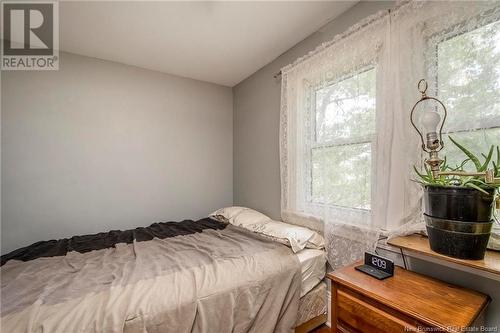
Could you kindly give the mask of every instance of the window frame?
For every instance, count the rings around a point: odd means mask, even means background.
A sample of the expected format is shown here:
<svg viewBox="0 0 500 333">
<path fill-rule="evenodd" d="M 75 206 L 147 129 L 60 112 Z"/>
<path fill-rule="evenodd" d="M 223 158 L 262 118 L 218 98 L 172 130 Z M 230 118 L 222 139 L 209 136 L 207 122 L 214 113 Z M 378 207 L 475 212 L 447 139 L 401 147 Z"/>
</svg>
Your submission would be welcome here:
<svg viewBox="0 0 500 333">
<path fill-rule="evenodd" d="M 332 80 L 329 80 L 327 84 L 308 85 L 305 89 L 308 102 L 307 113 L 308 122 L 309 126 L 306 126 L 306 133 L 311 144 L 307 146 L 307 153 L 306 174 L 310 176 L 304 180 L 306 192 L 305 197 L 305 205 L 314 208 L 327 208 L 340 210 L 348 212 L 358 212 L 362 214 L 371 214 L 374 200 L 373 182 L 375 181 L 375 167 L 374 162 L 376 154 L 377 130 L 377 100 L 378 90 L 376 82 L 378 73 L 377 65 L 374 61 L 366 65 L 361 66 Z M 370 169 L 371 174 L 370 183 L 370 208 L 362 208 L 322 202 L 317 202 L 313 201 L 313 174 L 312 161 L 313 155 L 312 153 L 314 149 L 326 149 L 334 147 L 341 147 L 350 146 L 370 143 L 370 152 L 371 156 Z M 317 116 L 316 101 L 316 95 L 319 90 L 330 87 L 374 69 L 375 80 L 376 79 L 374 88 L 375 92 L 375 115 L 373 125 L 373 132 L 367 135 L 350 138 L 331 140 L 320 142 L 318 140 L 316 116 Z"/>
<path fill-rule="evenodd" d="M 430 73 L 434 80 L 434 89 L 437 98 L 440 98 L 439 93 L 439 84 L 440 80 L 439 75 L 439 45 L 444 42 L 448 41 L 459 36 L 466 34 L 496 22 L 500 22 L 500 20 L 496 20 L 495 18 L 493 18 L 482 24 L 478 23 L 474 25 L 473 29 L 469 29 L 461 23 L 454 25 L 443 31 L 434 34 L 429 37 L 426 42 L 428 50 L 430 50 L 434 56 L 435 71 Z M 454 129 L 444 132 L 447 134 L 461 133 L 485 131 L 492 130 L 500 128 L 500 125 L 494 125 L 492 126 L 487 126 L 473 127 Z M 461 30 L 456 28 L 462 26 Z M 432 66 L 427 66 L 428 68 L 432 68 Z M 435 37 L 442 36 L 439 38 Z"/>
</svg>

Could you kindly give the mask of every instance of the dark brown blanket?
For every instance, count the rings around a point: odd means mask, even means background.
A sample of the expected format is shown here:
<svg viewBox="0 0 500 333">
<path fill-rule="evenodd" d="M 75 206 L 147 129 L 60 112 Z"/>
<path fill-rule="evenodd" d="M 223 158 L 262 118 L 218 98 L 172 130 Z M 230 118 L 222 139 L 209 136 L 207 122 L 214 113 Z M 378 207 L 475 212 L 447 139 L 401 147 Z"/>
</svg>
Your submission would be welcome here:
<svg viewBox="0 0 500 333">
<path fill-rule="evenodd" d="M 10 259 L 27 261 L 42 257 L 65 256 L 68 252 L 75 251 L 81 253 L 113 247 L 119 243 L 131 244 L 135 241 L 139 242 L 151 240 L 155 237 L 161 239 L 182 235 L 186 235 L 201 232 L 206 229 L 221 230 L 225 228 L 226 224 L 207 218 L 196 221 L 190 220 L 185 220 L 181 222 L 166 222 L 154 223 L 147 227 L 140 227 L 124 231 L 116 230 L 94 234 L 75 236 L 57 240 L 41 241 L 16 250 L 1 256 L 1 267 Z"/>
</svg>

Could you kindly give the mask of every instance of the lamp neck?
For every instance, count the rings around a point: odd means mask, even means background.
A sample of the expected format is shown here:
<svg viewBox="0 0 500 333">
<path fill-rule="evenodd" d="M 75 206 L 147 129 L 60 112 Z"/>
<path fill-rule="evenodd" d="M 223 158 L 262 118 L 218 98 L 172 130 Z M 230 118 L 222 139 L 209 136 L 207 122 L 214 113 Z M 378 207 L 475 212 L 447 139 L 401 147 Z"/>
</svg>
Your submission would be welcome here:
<svg viewBox="0 0 500 333">
<path fill-rule="evenodd" d="M 432 174 L 434 178 L 439 178 L 440 166 L 443 162 L 443 160 L 439 158 L 438 153 L 435 149 L 434 149 L 429 152 L 429 158 L 425 160 L 425 164 L 426 162 L 430 167 Z"/>
</svg>

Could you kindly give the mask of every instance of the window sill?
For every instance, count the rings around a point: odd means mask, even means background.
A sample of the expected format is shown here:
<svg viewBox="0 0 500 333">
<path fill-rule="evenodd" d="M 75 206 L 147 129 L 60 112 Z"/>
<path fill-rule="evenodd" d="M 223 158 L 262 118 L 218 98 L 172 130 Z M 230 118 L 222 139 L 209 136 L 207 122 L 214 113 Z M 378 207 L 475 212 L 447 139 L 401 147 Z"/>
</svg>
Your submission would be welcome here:
<svg viewBox="0 0 500 333">
<path fill-rule="evenodd" d="M 484 260 L 466 260 L 449 257 L 435 252 L 430 249 L 428 238 L 421 235 L 414 234 L 407 236 L 394 238 L 388 241 L 388 244 L 402 249 L 412 253 L 445 261 L 464 266 L 476 270 L 487 272 L 488 275 L 493 274 L 496 279 L 500 279 L 500 252 L 487 249 Z"/>
</svg>

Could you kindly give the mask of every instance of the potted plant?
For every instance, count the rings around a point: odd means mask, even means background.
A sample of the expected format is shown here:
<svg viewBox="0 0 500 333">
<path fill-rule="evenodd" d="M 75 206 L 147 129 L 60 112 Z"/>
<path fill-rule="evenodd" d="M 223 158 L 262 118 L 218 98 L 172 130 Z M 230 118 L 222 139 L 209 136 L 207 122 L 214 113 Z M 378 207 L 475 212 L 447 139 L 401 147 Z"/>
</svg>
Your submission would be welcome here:
<svg viewBox="0 0 500 333">
<path fill-rule="evenodd" d="M 450 141 L 464 153 L 465 159 L 458 165 L 453 167 L 447 164 L 446 157 L 439 167 L 439 173 L 432 172 L 424 162 L 425 172 L 420 172 L 415 166 L 414 169 L 424 189 L 424 216 L 431 249 L 436 252 L 461 259 L 483 259 L 489 239 L 494 220 L 495 206 L 500 186 L 494 179 L 500 175 L 500 147 L 491 146 L 488 152 L 480 158 L 449 136 Z M 474 167 L 476 172 L 469 172 L 465 170 L 471 163 Z M 488 182 L 484 179 L 486 174 L 493 177 L 493 181 Z"/>
</svg>

